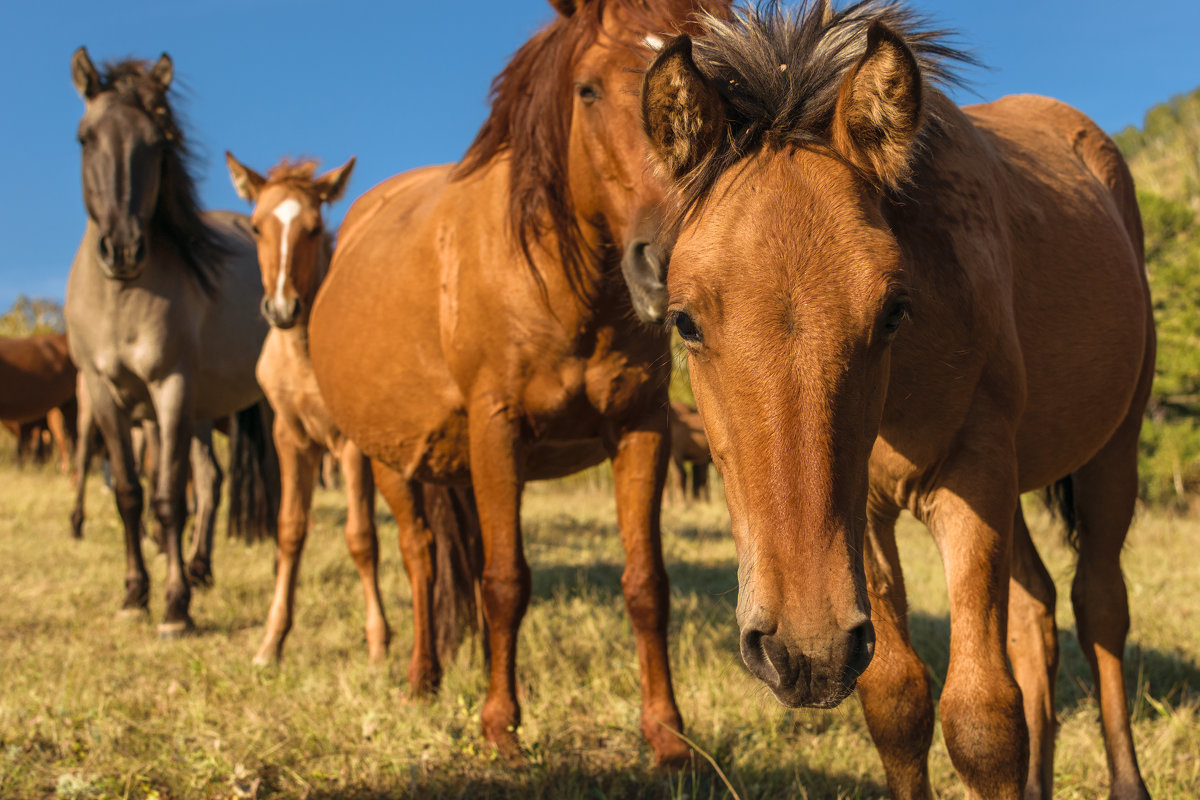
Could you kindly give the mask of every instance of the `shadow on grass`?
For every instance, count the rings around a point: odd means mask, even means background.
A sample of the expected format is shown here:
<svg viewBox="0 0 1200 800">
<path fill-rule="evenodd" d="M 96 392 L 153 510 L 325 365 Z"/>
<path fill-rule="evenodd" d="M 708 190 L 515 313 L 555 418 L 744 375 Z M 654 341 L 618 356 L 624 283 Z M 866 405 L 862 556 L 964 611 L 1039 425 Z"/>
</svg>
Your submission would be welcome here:
<svg viewBox="0 0 1200 800">
<path fill-rule="evenodd" d="M 1127 695 L 1131 700 L 1142 693 L 1170 707 L 1176 707 L 1193 700 L 1200 683 L 1200 666 L 1186 656 L 1159 649 L 1142 647 L 1133 640 L 1133 630 L 1130 643 L 1126 648 L 1124 673 Z M 1059 714 L 1073 712 L 1094 697 L 1092 677 L 1074 628 L 1059 630 L 1060 666 L 1056 684 L 1056 704 Z M 915 612 L 910 615 L 909 624 L 915 649 L 931 670 L 935 702 L 940 695 L 948 669 L 950 625 L 949 616 Z"/>
<path fill-rule="evenodd" d="M 719 776 L 705 762 L 698 760 L 674 775 L 637 766 L 621 769 L 590 767 L 584 764 L 532 765 L 526 768 L 509 770 L 497 767 L 483 770 L 484 774 L 466 775 L 456 771 L 437 769 L 419 775 L 414 767 L 408 776 L 397 776 L 397 785 L 388 791 L 366 786 L 340 786 L 328 789 L 314 787 L 306 796 L 313 799 L 388 800 L 392 798 L 421 798 L 483 800 L 585 798 L 591 799 L 652 800 L 678 798 L 722 800 L 733 796 Z M 880 798 L 886 796 L 886 789 L 877 783 L 854 776 L 785 769 L 741 770 L 729 777 L 741 800 L 803 796 L 811 798 Z"/>
</svg>

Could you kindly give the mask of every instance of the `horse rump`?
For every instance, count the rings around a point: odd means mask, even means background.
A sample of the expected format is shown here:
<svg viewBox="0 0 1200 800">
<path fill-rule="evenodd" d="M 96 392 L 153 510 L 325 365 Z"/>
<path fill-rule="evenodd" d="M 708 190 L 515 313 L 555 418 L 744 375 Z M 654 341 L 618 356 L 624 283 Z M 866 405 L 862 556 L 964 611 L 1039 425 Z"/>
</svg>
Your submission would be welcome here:
<svg viewBox="0 0 1200 800">
<path fill-rule="evenodd" d="M 255 404 L 239 411 L 233 416 L 230 430 L 228 536 L 250 542 L 268 538 L 275 540 L 277 531 L 277 520 L 281 491 L 279 465 L 272 434 L 273 412 L 264 399 Z"/>
</svg>

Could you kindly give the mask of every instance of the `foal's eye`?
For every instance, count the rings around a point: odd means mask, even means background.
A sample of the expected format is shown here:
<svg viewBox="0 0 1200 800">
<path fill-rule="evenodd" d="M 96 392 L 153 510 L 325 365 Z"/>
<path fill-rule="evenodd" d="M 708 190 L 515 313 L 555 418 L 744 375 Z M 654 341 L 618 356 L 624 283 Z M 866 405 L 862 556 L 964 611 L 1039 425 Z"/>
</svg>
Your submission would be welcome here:
<svg viewBox="0 0 1200 800">
<path fill-rule="evenodd" d="M 323 229 L 319 226 L 310 230 L 307 235 L 311 238 L 317 238 L 321 234 Z"/>
<path fill-rule="evenodd" d="M 893 301 L 884 320 L 884 331 L 889 337 L 896 333 L 903 321 L 908 320 L 911 316 L 911 302 L 906 298 L 902 298 L 897 300 Z"/>
<path fill-rule="evenodd" d="M 684 341 L 697 344 L 702 343 L 702 335 L 691 316 L 685 312 L 680 312 L 675 315 L 674 321 L 676 329 L 681 337 Z"/>
<path fill-rule="evenodd" d="M 251 224 L 251 230 L 252 234 L 256 237 L 260 236 L 261 232 L 259 228 L 256 224 Z"/>
<path fill-rule="evenodd" d="M 576 86 L 577 93 L 580 99 L 584 104 L 589 105 L 595 102 L 600 97 L 599 92 L 595 86 L 584 83 L 578 83 Z"/>
</svg>

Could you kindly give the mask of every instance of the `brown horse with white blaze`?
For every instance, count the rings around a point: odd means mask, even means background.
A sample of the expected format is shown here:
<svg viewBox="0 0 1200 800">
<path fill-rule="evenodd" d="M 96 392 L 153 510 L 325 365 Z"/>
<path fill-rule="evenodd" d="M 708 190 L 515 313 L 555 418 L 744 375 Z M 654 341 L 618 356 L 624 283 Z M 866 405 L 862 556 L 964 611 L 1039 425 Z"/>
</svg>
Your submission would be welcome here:
<svg viewBox="0 0 1200 800">
<path fill-rule="evenodd" d="M 332 418 L 373 460 L 388 465 L 403 478 L 387 495 L 403 531 L 431 541 L 414 488 L 420 480 L 473 485 L 483 527 L 482 595 L 491 653 L 488 693 L 482 712 L 484 735 L 508 757 L 519 760 L 516 661 L 517 630 L 530 598 L 530 572 L 523 550 L 519 511 L 525 482 L 568 474 L 611 457 L 614 469 L 619 527 L 627 558 L 622 584 L 635 635 L 642 678 L 642 729 L 660 762 L 679 762 L 690 752 L 676 734 L 682 723 L 673 693 L 667 650 L 668 584 L 661 556 L 659 514 L 666 462 L 667 338 L 636 320 L 633 307 L 662 282 L 662 262 L 650 239 L 657 228 L 662 189 L 646 166 L 646 143 L 639 129 L 635 70 L 644 66 L 656 36 L 679 30 L 705 4 L 689 0 L 555 0 L 558 17 L 521 48 L 494 85 L 492 111 L 462 164 L 423 168 L 391 179 L 361 197 L 346 216 L 330 275 L 317 299 L 311 322 L 311 361 Z M 420 568 L 428 574 L 432 544 Z M 625 270 L 641 282 L 626 286 Z"/>
<path fill-rule="evenodd" d="M 959 54 L 900 3 L 867 0 L 835 14 L 826 2 L 805 4 L 793 14 L 770 7 L 743 12 L 732 22 L 706 19 L 701 37 L 673 39 L 646 72 L 642 97 L 645 127 L 679 200 L 665 306 L 688 349 L 692 385 L 725 486 L 739 559 L 741 648 L 744 661 L 788 706 L 832 707 L 856 687 L 894 797 L 930 797 L 926 760 L 934 726 L 929 679 L 908 638 L 905 591 L 892 526 L 904 508 L 928 525 L 942 554 L 951 605 L 950 663 L 941 697 L 942 724 L 950 757 L 972 796 L 1049 797 L 1053 748 L 1054 590 L 1019 514 L 1019 493 L 1058 484 L 1077 527 L 1078 566 L 1072 591 L 1080 641 L 1098 686 L 1113 797 L 1145 798 L 1132 740 L 1121 667 L 1129 617 L 1119 555 L 1135 505 L 1138 432 L 1153 376 L 1155 339 L 1143 259 L 1141 224 L 1130 174 L 1113 142 L 1083 114 L 1051 99 L 1022 95 L 959 110 L 936 86 Z"/>
</svg>

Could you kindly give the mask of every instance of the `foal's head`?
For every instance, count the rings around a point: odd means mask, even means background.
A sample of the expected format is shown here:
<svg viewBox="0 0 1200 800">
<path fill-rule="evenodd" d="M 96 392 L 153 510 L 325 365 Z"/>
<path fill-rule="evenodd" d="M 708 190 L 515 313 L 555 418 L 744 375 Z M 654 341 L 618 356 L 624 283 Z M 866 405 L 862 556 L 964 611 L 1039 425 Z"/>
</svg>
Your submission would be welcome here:
<svg viewBox="0 0 1200 800">
<path fill-rule="evenodd" d="M 863 555 L 868 468 L 887 393 L 892 342 L 902 331 L 912 303 L 902 251 L 883 215 L 884 199 L 903 185 L 928 119 L 926 77 L 940 78 L 939 59 L 959 56 L 915 27 L 916 18 L 893 2 L 865 2 L 836 14 L 822 1 L 789 15 L 771 7 L 743 12 L 733 23 L 707 19 L 702 37 L 678 37 L 663 49 L 645 76 L 642 99 L 646 131 L 679 199 L 679 235 L 670 267 L 668 314 L 687 347 L 692 385 L 717 464 L 723 473 L 739 559 L 741 651 L 745 662 L 785 704 L 827 707 L 842 701 L 872 658 L 874 637 L 865 585 Z"/>
<path fill-rule="evenodd" d="M 557 241 L 558 255 L 573 282 L 584 274 L 588 246 L 615 247 L 625 267 L 637 313 L 651 318 L 662 310 L 647 309 L 642 282 L 661 289 L 666 259 L 653 243 L 659 227 L 659 207 L 664 194 L 660 179 L 648 167 L 648 152 L 639 122 L 638 88 L 641 71 L 663 37 L 688 28 L 697 10 L 724 8 L 729 0 L 550 0 L 559 16 L 524 45 L 493 84 L 491 113 L 465 157 L 458 175 L 467 175 L 502 154 L 510 159 L 509 215 L 515 238 L 528 257 L 532 245 L 549 230 Z"/>
<path fill-rule="evenodd" d="M 336 201 L 343 193 L 355 163 L 353 156 L 345 165 L 315 178 L 317 162 L 309 160 L 295 162 L 283 161 L 271 169 L 266 178 L 237 161 L 230 152 L 226 152 L 226 161 L 234 187 L 239 195 L 254 205 L 252 219 L 264 289 L 262 313 L 271 325 L 281 329 L 291 328 L 307 314 L 328 266 L 330 240 L 323 223 L 322 206 Z"/>
<path fill-rule="evenodd" d="M 225 251 L 225 245 L 203 221 L 195 197 L 195 188 L 187 168 L 188 154 L 184 139 L 169 102 L 168 93 L 174 71 L 171 59 L 164 53 L 155 64 L 132 59 L 107 65 L 103 72 L 97 70 L 83 47 L 72 57 L 72 80 L 84 101 L 85 110 L 77 131 L 82 150 L 83 195 L 87 213 L 98 230 L 98 262 L 107 277 L 129 281 L 142 274 L 149 256 L 151 233 L 159 234 L 158 245 L 171 247 L 205 289 L 212 289 L 212 271 Z"/>
</svg>

